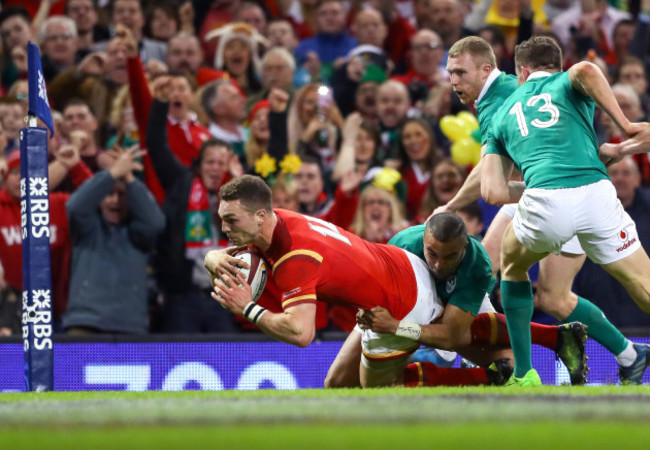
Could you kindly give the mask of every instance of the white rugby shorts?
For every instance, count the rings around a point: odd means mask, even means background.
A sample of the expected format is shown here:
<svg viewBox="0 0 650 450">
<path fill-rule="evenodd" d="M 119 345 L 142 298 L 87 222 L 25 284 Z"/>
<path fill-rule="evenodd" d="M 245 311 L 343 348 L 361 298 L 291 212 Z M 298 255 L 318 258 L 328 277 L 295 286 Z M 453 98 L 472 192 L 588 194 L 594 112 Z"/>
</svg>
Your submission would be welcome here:
<svg viewBox="0 0 650 450">
<path fill-rule="evenodd" d="M 419 343 L 410 339 L 391 334 L 377 333 L 370 330 L 362 330 L 357 326 L 356 330 L 362 333 L 362 363 L 369 368 L 388 368 L 392 366 L 405 365 L 408 361 L 411 354 L 419 347 Z M 417 299 L 413 308 L 402 320 L 421 325 L 429 324 L 441 316 L 445 308 L 437 296 L 434 281 L 426 263 L 416 256 L 405 251 L 411 263 L 417 283 Z"/>
<path fill-rule="evenodd" d="M 577 236 L 573 236 L 570 240 L 563 244 L 561 249 L 561 253 L 566 253 L 574 255 L 581 255 L 585 253 L 580 244 L 580 242 Z M 518 204 L 514 203 L 506 204 L 501 207 L 500 212 L 506 215 L 511 218 L 513 218 L 518 208 Z"/>
<path fill-rule="evenodd" d="M 574 188 L 558 189 L 526 189 L 519 203 L 517 211 L 513 219 L 513 229 L 518 240 L 528 249 L 537 253 L 551 252 L 557 254 L 561 253 L 563 245 L 576 235 L 584 252 L 597 264 L 606 264 L 618 261 L 634 253 L 640 246 L 635 223 L 625 211 L 617 197 L 614 185 L 607 179 L 595 183 Z"/>
</svg>

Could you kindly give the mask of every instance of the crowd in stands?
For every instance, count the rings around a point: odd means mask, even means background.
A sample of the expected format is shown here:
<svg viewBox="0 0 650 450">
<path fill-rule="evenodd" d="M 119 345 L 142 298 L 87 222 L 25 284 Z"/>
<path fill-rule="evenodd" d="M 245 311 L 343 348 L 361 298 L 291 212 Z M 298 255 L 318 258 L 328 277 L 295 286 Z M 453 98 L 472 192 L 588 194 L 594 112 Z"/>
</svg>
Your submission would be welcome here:
<svg viewBox="0 0 650 450">
<path fill-rule="evenodd" d="M 27 42 L 38 43 L 56 133 L 49 143 L 53 303 L 56 331 L 74 334 L 115 333 L 234 333 L 255 329 L 249 322 L 235 318 L 209 297 L 210 283 L 202 261 L 206 251 L 230 246 L 217 215 L 219 186 L 244 173 L 261 175 L 272 188 L 274 206 L 294 210 L 338 225 L 372 242 L 384 243 L 405 227 L 424 222 L 434 209 L 454 197 L 480 156 L 480 135 L 473 105 L 463 105 L 453 91 L 445 68 L 448 48 L 466 35 L 480 35 L 493 46 L 501 72 L 514 74 L 514 45 L 538 33 L 556 38 L 564 50 L 565 68 L 586 59 L 604 71 L 625 114 L 631 121 L 646 121 L 650 112 L 650 0 L 192 0 L 6 0 L 0 12 L 0 335 L 20 334 L 22 274 L 19 189 L 20 175 L 19 135 L 27 112 Z M 650 318 L 641 314 L 622 288 L 598 266 L 588 262 L 576 278 L 575 291 L 593 300 L 618 327 L 650 327 Z M 624 207 L 636 221 L 643 247 L 650 246 L 650 154 L 611 165 L 609 172 Z M 497 209 L 481 200 L 458 211 L 472 235 L 481 236 Z M 320 304 L 317 329 L 350 331 L 356 311 Z M 619 142 L 625 138 L 603 113 L 594 122 L 600 142 Z M 260 302 L 271 311 L 281 309 L 271 280 Z"/>
</svg>

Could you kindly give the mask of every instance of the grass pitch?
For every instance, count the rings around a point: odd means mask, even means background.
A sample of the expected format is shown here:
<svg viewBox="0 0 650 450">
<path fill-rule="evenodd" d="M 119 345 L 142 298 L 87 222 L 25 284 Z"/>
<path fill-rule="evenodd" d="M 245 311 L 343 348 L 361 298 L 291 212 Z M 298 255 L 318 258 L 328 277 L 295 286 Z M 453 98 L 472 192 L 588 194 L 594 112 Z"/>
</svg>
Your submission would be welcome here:
<svg viewBox="0 0 650 450">
<path fill-rule="evenodd" d="M 393 449 L 408 448 L 465 449 L 650 449 L 650 386 L 630 387 L 567 387 L 545 386 L 538 388 L 392 388 L 363 390 L 235 391 L 208 392 L 202 391 L 129 393 L 124 392 L 34 393 L 0 394 L 0 446 L 13 449 L 56 448 L 74 449 L 79 448 L 106 449 L 157 448 L 200 449 L 204 448 L 305 449 Z"/>
</svg>

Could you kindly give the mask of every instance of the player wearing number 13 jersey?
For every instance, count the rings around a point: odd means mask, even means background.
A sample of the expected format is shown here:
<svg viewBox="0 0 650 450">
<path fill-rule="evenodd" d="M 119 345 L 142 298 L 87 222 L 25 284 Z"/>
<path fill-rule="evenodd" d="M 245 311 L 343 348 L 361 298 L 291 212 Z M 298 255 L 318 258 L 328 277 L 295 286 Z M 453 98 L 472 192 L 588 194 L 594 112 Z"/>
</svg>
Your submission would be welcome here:
<svg viewBox="0 0 650 450">
<path fill-rule="evenodd" d="M 594 105 L 593 99 L 573 89 L 567 72 L 550 73 L 545 71 L 536 71 L 529 76 L 526 83 L 519 88 L 504 102 L 491 122 L 500 125 L 491 127 L 491 138 L 486 152 L 507 156 L 523 174 L 526 187 L 548 189 L 571 188 L 609 179 L 605 167 L 598 157 L 598 141 L 593 127 Z"/>
<path fill-rule="evenodd" d="M 253 303 L 250 290 L 243 277 L 233 278 L 229 273 L 237 272 L 238 260 L 228 258 L 226 250 L 209 252 L 205 259 L 206 268 L 218 279 L 213 297 L 225 307 L 257 324 L 264 332 L 280 340 L 300 346 L 306 346 L 313 340 L 315 328 L 314 320 L 317 300 L 368 309 L 377 306 L 385 307 L 397 318 L 416 324 L 428 324 L 442 314 L 443 306 L 436 296 L 433 282 L 426 263 L 416 256 L 396 247 L 370 243 L 325 221 L 284 210 L 272 210 L 270 188 L 258 177 L 245 175 L 231 181 L 221 188 L 219 209 L 223 230 L 235 245 L 252 244 L 261 250 L 272 267 L 272 277 L 281 292 L 283 313 L 272 313 Z M 378 386 L 399 383 L 409 356 L 419 345 L 412 337 L 380 334 L 364 329 L 361 343 L 363 355 L 359 374 L 362 386 Z"/>
<path fill-rule="evenodd" d="M 595 101 L 627 135 L 635 134 L 643 128 L 640 124 L 633 124 L 624 116 L 605 78 L 598 67 L 588 62 L 580 62 L 562 74 L 562 53 L 556 42 L 547 37 L 535 36 L 517 46 L 515 50 L 515 63 L 520 86 L 503 104 L 492 121 L 484 162 L 481 192 L 488 202 L 498 204 L 519 200 L 518 209 L 503 238 L 501 294 L 515 359 L 515 368 L 512 384 L 527 385 L 540 383 L 538 375 L 532 367 L 530 353 L 530 320 L 533 308 L 533 294 L 526 270 L 549 253 L 558 253 L 564 243 L 576 235 L 587 255 L 622 283 L 640 307 L 650 313 L 650 260 L 638 241 L 635 225 L 618 200 L 615 189 L 598 157 L 598 145 L 592 125 Z M 619 373 L 622 382 L 638 383 L 650 359 L 650 348 L 634 345 L 630 352 L 636 356 Z M 526 187 L 507 181 L 513 164 L 523 173 Z"/>
</svg>

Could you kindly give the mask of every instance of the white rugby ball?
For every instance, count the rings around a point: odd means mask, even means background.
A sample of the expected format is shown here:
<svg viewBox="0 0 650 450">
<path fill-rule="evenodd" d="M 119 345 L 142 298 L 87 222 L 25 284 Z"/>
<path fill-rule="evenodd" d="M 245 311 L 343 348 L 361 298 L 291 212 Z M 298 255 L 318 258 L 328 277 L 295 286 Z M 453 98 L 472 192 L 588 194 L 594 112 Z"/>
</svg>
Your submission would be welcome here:
<svg viewBox="0 0 650 450">
<path fill-rule="evenodd" d="M 251 267 L 248 269 L 240 268 L 240 271 L 243 273 L 247 283 L 251 286 L 253 301 L 256 302 L 259 298 L 264 290 L 267 279 L 267 262 L 257 250 L 253 248 L 247 248 L 236 252 L 233 256 L 247 263 Z"/>
</svg>

